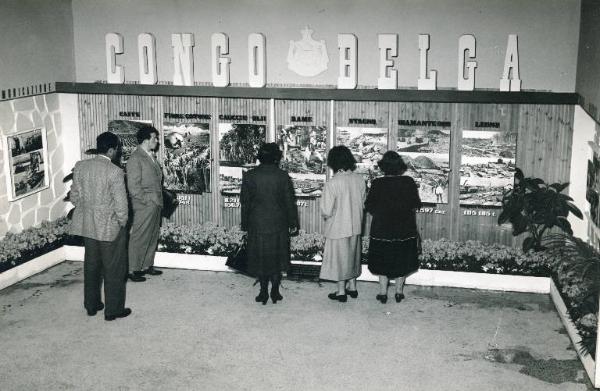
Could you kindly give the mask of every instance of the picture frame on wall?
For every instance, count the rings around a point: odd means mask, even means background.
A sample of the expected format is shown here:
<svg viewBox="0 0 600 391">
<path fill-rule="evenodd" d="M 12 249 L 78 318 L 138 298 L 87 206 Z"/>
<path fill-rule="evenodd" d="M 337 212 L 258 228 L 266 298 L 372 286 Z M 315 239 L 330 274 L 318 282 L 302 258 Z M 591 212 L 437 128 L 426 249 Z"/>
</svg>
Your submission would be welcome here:
<svg viewBox="0 0 600 391">
<path fill-rule="evenodd" d="M 43 190 L 49 187 L 48 160 L 47 137 L 45 128 L 40 127 L 5 135 L 3 138 L 4 168 L 8 191 L 8 195 L 9 201 L 14 201 L 28 196 Z"/>
</svg>

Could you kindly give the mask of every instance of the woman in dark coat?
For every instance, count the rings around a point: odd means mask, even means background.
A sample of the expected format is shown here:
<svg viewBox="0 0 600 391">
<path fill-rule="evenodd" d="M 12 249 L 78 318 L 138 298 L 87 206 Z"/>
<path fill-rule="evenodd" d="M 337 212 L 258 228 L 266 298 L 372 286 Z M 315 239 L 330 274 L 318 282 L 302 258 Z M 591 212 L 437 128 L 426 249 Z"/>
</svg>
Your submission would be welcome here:
<svg viewBox="0 0 600 391">
<path fill-rule="evenodd" d="M 298 228 L 298 220 L 293 185 L 287 173 L 278 167 L 282 154 L 276 143 L 269 143 L 261 146 L 258 152 L 259 166 L 243 174 L 240 199 L 241 203 L 241 229 L 247 233 L 248 274 L 257 277 L 260 283 L 260 292 L 255 301 L 266 304 L 269 296 L 268 291 L 268 282 L 271 281 L 272 285 L 270 296 L 274 304 L 283 298 L 279 291 L 282 271 L 287 271 L 290 261 L 290 237 Z"/>
<path fill-rule="evenodd" d="M 365 203 L 366 210 L 373 216 L 371 224 L 368 257 L 368 268 L 374 274 L 379 275 L 380 293 L 375 297 L 382 303 L 387 303 L 387 287 L 390 279 L 396 279 L 396 288 L 395 299 L 397 303 L 404 299 L 403 289 L 406 276 L 417 271 L 420 240 L 416 223 L 416 209 L 422 206 L 416 184 L 412 178 L 403 175 L 408 168 L 400 156 L 395 151 L 387 151 L 377 165 L 383 171 L 384 176 L 373 181 Z"/>
</svg>

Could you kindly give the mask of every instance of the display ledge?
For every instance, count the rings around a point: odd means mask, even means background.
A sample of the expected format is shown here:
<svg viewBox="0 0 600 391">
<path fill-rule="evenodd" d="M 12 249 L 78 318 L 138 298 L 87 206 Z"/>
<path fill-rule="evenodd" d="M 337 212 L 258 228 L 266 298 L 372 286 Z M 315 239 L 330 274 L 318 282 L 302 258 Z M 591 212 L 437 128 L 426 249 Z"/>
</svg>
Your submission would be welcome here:
<svg viewBox="0 0 600 391">
<path fill-rule="evenodd" d="M 443 271 L 422 269 L 407 278 L 406 284 L 429 286 L 441 286 L 463 288 L 495 290 L 516 292 L 550 294 L 550 278 L 544 277 L 537 277 L 478 273 Z M 159 267 L 188 269 L 192 270 L 221 271 L 229 272 L 234 271 L 225 265 L 226 257 L 220 257 L 205 255 L 198 255 L 174 253 L 157 252 L 154 266 Z M 65 259 L 73 261 L 83 261 L 83 247 L 71 246 L 62 246 L 65 250 Z M 358 279 L 362 281 L 378 281 L 378 277 L 370 273 L 366 265 L 362 265 L 362 273 Z M 292 261 L 293 265 L 319 267 L 322 263 L 307 261 Z"/>
<path fill-rule="evenodd" d="M 462 103 L 494 103 L 517 104 L 554 104 L 575 105 L 580 103 L 580 96 L 576 93 L 541 92 L 533 91 L 506 92 L 491 90 L 460 91 L 456 90 L 436 90 L 398 89 L 389 90 L 365 89 L 306 88 L 302 87 L 287 88 L 271 87 L 261 88 L 237 87 L 188 86 L 129 84 L 55 82 L 55 93 L 135 95 L 234 98 L 267 99 L 318 100 L 359 101 L 419 102 Z"/>
</svg>

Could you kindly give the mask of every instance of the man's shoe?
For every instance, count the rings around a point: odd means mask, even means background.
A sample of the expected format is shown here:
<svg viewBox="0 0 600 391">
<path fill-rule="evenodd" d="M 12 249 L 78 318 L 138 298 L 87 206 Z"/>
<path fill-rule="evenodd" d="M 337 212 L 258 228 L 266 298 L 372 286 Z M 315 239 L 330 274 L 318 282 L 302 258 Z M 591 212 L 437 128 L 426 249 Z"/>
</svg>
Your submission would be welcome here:
<svg viewBox="0 0 600 391">
<path fill-rule="evenodd" d="M 163 274 L 163 272 L 159 270 L 155 269 L 153 268 L 155 267 L 151 267 L 147 269 L 142 273 L 149 275 L 155 276 Z"/>
<path fill-rule="evenodd" d="M 108 321 L 112 321 L 118 318 L 123 318 L 129 316 L 132 312 L 133 311 L 129 308 L 124 308 L 124 309 L 121 313 L 114 315 L 105 315 L 105 320 Z"/>
<path fill-rule="evenodd" d="M 100 311 L 104 309 L 104 305 L 103 303 L 99 303 L 96 308 L 91 310 L 89 308 L 87 311 L 87 315 L 90 316 L 94 316 L 96 315 L 98 311 Z"/>
<path fill-rule="evenodd" d="M 145 279 L 147 278 L 143 277 L 143 272 L 135 271 L 135 272 L 128 274 L 128 277 L 131 281 L 136 282 L 143 282 L 147 280 Z"/>
</svg>

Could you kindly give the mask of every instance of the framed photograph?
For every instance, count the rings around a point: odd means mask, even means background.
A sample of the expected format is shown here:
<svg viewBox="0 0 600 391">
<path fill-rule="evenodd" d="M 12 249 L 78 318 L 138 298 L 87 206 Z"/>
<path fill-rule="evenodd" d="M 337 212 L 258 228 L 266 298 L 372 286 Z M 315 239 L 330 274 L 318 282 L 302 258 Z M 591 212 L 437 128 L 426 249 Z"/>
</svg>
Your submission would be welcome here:
<svg viewBox="0 0 600 391">
<path fill-rule="evenodd" d="M 164 187 L 168 190 L 179 193 L 201 194 L 210 191 L 211 164 L 210 147 L 211 147 L 209 123 L 193 123 L 163 122 L 164 166 L 165 170 Z"/>
<path fill-rule="evenodd" d="M 3 144 L 5 167 L 5 173 L 7 184 L 9 200 L 13 201 L 27 196 L 40 191 L 49 187 L 49 182 L 47 148 L 46 130 L 42 127 L 7 135 L 3 139 Z"/>
</svg>

